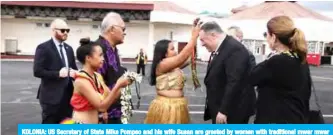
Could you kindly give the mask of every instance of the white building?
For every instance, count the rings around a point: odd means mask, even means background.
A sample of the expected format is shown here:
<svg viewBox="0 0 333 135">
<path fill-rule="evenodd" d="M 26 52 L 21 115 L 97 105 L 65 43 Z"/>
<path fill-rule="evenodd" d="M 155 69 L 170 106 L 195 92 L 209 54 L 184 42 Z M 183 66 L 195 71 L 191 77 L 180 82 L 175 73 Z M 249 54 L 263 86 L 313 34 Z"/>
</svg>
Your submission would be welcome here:
<svg viewBox="0 0 333 135">
<path fill-rule="evenodd" d="M 180 7 L 173 3 L 164 1 L 152 2 L 140 2 L 112 3 L 90 2 L 55 1 L 36 1 L 32 2 L 26 1 L 5 1 L 1 3 L 1 53 L 9 53 L 23 55 L 34 55 L 37 45 L 51 38 L 50 22 L 55 18 L 61 18 L 66 19 L 71 30 L 68 38 L 66 42 L 72 46 L 75 51 L 79 44 L 79 39 L 85 37 L 89 37 L 96 40 L 100 32 L 100 23 L 107 12 L 114 11 L 120 13 L 126 21 L 126 35 L 124 44 L 118 46 L 122 58 L 134 58 L 142 47 L 147 52 L 149 61 L 153 55 L 153 46 L 159 39 L 170 39 L 175 41 L 175 48 L 181 50 L 190 38 L 191 26 L 193 20 L 197 14 Z"/>
</svg>

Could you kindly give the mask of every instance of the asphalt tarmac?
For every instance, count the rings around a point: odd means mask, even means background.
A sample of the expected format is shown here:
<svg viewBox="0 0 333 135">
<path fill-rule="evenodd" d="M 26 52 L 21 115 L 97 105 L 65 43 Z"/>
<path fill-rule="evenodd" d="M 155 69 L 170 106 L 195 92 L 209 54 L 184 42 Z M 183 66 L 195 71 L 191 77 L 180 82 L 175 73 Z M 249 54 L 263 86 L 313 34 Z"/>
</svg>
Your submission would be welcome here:
<svg viewBox="0 0 333 135">
<path fill-rule="evenodd" d="M 32 71 L 32 62 L 5 61 L 1 61 L 1 135 L 12 135 L 17 134 L 17 125 L 23 123 L 41 123 L 41 109 L 37 99 L 36 100 L 37 91 L 40 81 L 39 79 L 34 77 Z M 311 71 L 312 75 L 323 114 L 327 123 L 333 123 L 333 68 L 329 67 L 311 67 Z M 189 67 L 184 70 L 187 80 L 184 91 L 185 91 L 185 95 L 188 99 L 189 103 L 191 118 L 191 123 L 212 123 L 209 121 L 204 121 L 203 118 L 205 92 L 205 88 L 203 82 L 206 70 L 206 64 L 198 64 L 198 76 L 202 85 L 203 85 L 202 90 L 200 89 L 193 91 L 193 87 Z M 147 77 L 146 77 L 140 85 L 142 100 L 141 98 L 140 108 L 134 110 L 134 115 L 131 119 L 130 123 L 142 123 L 146 115 L 150 101 L 156 96 L 155 88 L 149 85 Z M 136 64 L 124 64 L 125 67 L 132 71 L 136 71 Z M 136 94 L 133 87 L 133 102 L 135 106 L 137 102 Z M 146 65 L 146 71 L 147 75 L 150 73 L 150 65 Z"/>
</svg>

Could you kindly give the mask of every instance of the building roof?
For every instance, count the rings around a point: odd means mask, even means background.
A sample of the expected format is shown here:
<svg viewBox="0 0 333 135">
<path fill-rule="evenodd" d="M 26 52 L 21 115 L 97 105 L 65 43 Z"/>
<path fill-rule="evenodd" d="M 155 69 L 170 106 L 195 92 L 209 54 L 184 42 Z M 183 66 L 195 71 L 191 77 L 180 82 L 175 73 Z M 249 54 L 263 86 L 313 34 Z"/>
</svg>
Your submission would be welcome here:
<svg viewBox="0 0 333 135">
<path fill-rule="evenodd" d="M 243 5 L 242 6 L 235 8 L 234 8 L 230 11 L 234 14 L 244 10 L 248 8 L 247 6 Z"/>
<path fill-rule="evenodd" d="M 3 1 L 2 0 L 1 5 L 10 5 L 25 6 L 29 6 L 48 7 L 57 7 L 70 8 L 87 8 L 92 9 L 90 8 L 97 9 L 110 9 L 129 10 L 146 10 L 150 11 L 154 9 L 154 5 L 153 4 L 149 4 L 129 3 L 118 3 L 98 2 L 88 2 L 68 1 Z"/>
<path fill-rule="evenodd" d="M 169 1 L 123 1 L 126 3 L 136 3 L 153 4 L 154 6 L 154 11 L 164 11 L 175 12 L 185 14 L 198 14 L 194 12 L 177 5 L 177 4 L 174 3 Z"/>
<path fill-rule="evenodd" d="M 302 6 L 295 2 L 283 1 L 277 1 L 275 2 L 265 2 L 255 6 L 247 8 L 230 16 L 229 19 L 264 19 L 271 18 L 275 16 L 284 15 L 294 18 L 309 18 L 328 21 L 333 21 L 333 19 L 330 18 L 322 15 L 316 12 L 306 8 Z"/>
</svg>

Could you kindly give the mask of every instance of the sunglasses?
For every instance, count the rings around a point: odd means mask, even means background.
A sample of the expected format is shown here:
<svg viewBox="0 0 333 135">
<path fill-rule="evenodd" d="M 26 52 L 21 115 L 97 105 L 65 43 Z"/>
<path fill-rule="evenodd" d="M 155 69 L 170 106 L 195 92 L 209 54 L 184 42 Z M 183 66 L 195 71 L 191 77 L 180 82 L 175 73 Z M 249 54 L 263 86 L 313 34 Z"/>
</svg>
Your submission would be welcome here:
<svg viewBox="0 0 333 135">
<path fill-rule="evenodd" d="M 120 27 L 124 33 L 126 30 L 126 28 L 118 25 L 114 25 L 112 26 Z"/>
<path fill-rule="evenodd" d="M 70 31 L 70 29 L 57 29 L 55 30 L 60 30 L 61 33 L 65 33 L 65 32 L 69 33 Z"/>
<path fill-rule="evenodd" d="M 267 36 L 267 32 L 264 32 L 263 35 L 266 39 Z"/>
</svg>

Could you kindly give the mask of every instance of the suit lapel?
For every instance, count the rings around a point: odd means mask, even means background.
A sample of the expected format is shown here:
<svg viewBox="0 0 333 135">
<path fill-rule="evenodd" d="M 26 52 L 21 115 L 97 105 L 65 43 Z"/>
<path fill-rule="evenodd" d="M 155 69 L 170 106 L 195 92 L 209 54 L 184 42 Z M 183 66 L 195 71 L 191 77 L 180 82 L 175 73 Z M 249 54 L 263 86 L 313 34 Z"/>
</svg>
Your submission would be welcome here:
<svg viewBox="0 0 333 135">
<path fill-rule="evenodd" d="M 205 77 L 205 81 L 207 79 L 211 71 L 212 68 L 212 66 L 213 68 L 216 63 L 216 61 L 223 61 L 223 58 L 224 60 L 226 53 L 227 55 L 227 51 L 224 51 L 227 49 L 225 49 L 228 44 L 229 36 L 226 36 L 222 43 L 217 51 L 219 53 L 217 54 L 216 54 L 208 67 L 207 72 Z"/>
<path fill-rule="evenodd" d="M 58 62 L 61 63 L 62 63 L 61 57 L 57 48 L 54 42 L 53 43 L 53 39 L 52 39 L 48 42 L 50 42 L 51 48 L 54 50 L 52 52 L 56 53 L 56 57 L 58 58 Z"/>
</svg>

